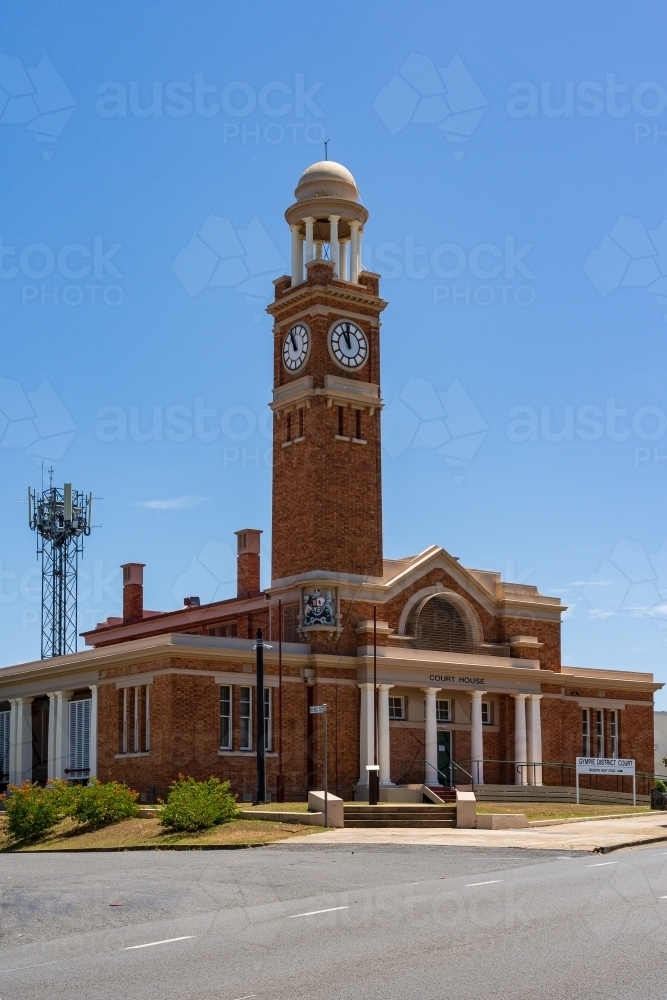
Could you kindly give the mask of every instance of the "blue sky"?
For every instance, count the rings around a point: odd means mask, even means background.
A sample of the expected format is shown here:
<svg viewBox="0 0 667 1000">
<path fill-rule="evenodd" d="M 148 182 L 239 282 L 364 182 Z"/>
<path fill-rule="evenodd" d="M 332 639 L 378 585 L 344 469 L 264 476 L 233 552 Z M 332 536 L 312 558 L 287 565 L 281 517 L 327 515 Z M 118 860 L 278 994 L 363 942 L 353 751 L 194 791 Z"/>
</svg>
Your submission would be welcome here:
<svg viewBox="0 0 667 1000">
<path fill-rule="evenodd" d="M 506 579 L 535 584 L 570 606 L 563 625 L 563 660 L 576 665 L 652 671 L 664 681 L 667 634 L 667 402 L 664 377 L 667 324 L 667 207 L 667 76 L 663 40 L 667 17 L 658 4 L 586 3 L 291 3 L 121 3 L 112 5 L 4 3 L 0 71 L 0 141 L 3 187 L 0 276 L 1 648 L 1 664 L 39 656 L 38 568 L 22 498 L 52 463 L 57 483 L 67 480 L 99 497 L 82 567 L 81 628 L 119 611 L 121 562 L 145 561 L 146 606 L 172 610 L 191 592 L 205 599 L 232 595 L 234 529 L 262 527 L 266 583 L 270 540 L 270 443 L 271 323 L 264 311 L 274 277 L 287 269 L 290 236 L 283 217 L 300 174 L 323 150 L 352 169 L 369 213 L 364 264 L 383 273 L 384 503 L 385 555 L 400 557 L 439 543 L 469 566 L 499 570 Z M 217 257 L 205 243 L 212 226 L 228 234 Z M 222 253 L 226 285 L 210 283 Z"/>
</svg>

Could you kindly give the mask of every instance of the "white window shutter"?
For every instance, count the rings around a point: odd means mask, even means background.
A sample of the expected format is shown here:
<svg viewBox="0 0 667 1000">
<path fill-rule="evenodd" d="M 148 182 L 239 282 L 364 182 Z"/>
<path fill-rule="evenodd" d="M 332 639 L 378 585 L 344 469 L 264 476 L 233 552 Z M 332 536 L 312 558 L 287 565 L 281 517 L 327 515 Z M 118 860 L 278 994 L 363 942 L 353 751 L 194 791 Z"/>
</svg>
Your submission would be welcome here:
<svg viewBox="0 0 667 1000">
<path fill-rule="evenodd" d="M 69 744 L 70 749 L 69 758 L 69 772 L 71 778 L 84 778 L 88 777 L 89 764 L 91 699 L 73 701 L 69 702 L 69 733 L 70 737 Z"/>
</svg>

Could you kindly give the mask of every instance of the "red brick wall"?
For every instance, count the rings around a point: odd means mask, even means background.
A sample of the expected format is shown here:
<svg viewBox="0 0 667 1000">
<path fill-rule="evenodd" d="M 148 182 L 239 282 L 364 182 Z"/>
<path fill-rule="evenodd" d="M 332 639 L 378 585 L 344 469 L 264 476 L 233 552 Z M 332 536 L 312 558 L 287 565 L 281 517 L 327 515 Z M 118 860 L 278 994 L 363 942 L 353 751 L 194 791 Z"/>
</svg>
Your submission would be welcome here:
<svg viewBox="0 0 667 1000">
<path fill-rule="evenodd" d="M 101 780 L 120 780 L 147 794 L 155 784 L 158 796 L 165 797 L 170 783 L 181 773 L 202 780 L 211 775 L 230 780 L 240 799 L 250 794 L 254 797 L 256 785 L 256 758 L 250 754 L 218 755 L 220 727 L 220 686 L 215 683 L 213 672 L 222 670 L 219 663 L 174 659 L 142 662 L 133 674 L 130 668 L 108 671 L 98 693 L 98 771 Z M 330 791 L 350 799 L 359 776 L 359 692 L 352 670 L 327 670 L 316 682 L 313 689 L 314 704 L 328 704 L 328 774 Z M 298 668 L 286 666 L 283 676 L 293 678 L 283 684 L 283 769 L 288 799 L 304 799 L 306 795 L 308 702 L 308 688 L 298 675 Z M 155 676 L 151 688 L 151 748 L 148 756 L 116 756 L 121 748 L 122 690 L 107 682 L 110 676 L 131 676 L 133 684 L 141 687 L 143 674 L 169 666 L 185 669 L 210 670 L 212 676 L 177 674 Z M 253 675 L 243 673 L 241 660 L 237 665 L 224 665 L 224 672 L 238 672 L 238 685 L 232 685 L 233 709 L 233 749 L 240 747 L 240 686 Z M 317 718 L 313 727 L 314 786 L 323 787 L 323 750 L 321 718 Z M 267 757 L 267 790 L 275 799 L 278 758 Z M 279 700 L 277 688 L 273 688 L 273 751 L 278 751 Z M 275 665 L 266 665 L 266 675 L 276 675 Z M 253 687 L 253 726 L 256 720 L 256 701 Z M 128 702 L 133 704 L 133 690 Z M 257 736 L 253 731 L 253 747 Z"/>
<path fill-rule="evenodd" d="M 301 419 L 304 439 L 285 448 L 287 420 L 285 412 L 274 415 L 273 484 L 272 579 L 277 579 L 318 569 L 363 575 L 382 575 L 380 412 L 361 412 L 361 432 L 365 446 L 335 439 L 339 431 L 337 406 L 330 406 L 318 395 L 300 417 L 292 412 L 292 439 L 300 434 Z M 274 386 L 281 386 L 304 376 L 312 376 L 314 389 L 323 389 L 326 374 L 379 385 L 379 329 L 377 319 L 384 305 L 375 287 L 357 289 L 354 304 L 349 303 L 350 284 L 333 280 L 331 264 L 324 262 L 310 266 L 308 280 L 293 293 L 279 289 L 270 311 L 275 316 L 274 341 Z M 328 350 L 328 331 L 334 320 L 349 317 L 363 330 L 370 349 L 367 363 L 357 371 L 342 370 L 333 360 Z M 295 316 L 310 328 L 311 344 L 308 361 L 294 374 L 287 371 L 282 362 L 283 340 Z M 355 410 L 346 407 L 343 412 L 344 436 L 356 437 Z M 324 315 L 320 310 L 323 305 L 331 310 Z"/>
</svg>

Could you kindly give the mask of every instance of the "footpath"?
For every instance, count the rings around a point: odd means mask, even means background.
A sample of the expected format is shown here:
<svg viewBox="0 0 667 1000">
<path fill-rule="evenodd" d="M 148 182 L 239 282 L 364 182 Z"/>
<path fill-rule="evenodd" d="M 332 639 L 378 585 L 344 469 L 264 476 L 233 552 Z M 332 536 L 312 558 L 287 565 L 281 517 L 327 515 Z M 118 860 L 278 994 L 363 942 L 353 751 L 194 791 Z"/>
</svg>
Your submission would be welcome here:
<svg viewBox="0 0 667 1000">
<path fill-rule="evenodd" d="M 354 828 L 330 830 L 317 834 L 292 838 L 289 843 L 328 844 L 399 844 L 445 846 L 463 846 L 587 851 L 597 853 L 605 853 L 625 847 L 667 841 L 667 812 L 655 811 L 645 815 L 591 820 L 565 821 L 547 826 L 508 830 L 379 828 L 375 829 Z"/>
</svg>

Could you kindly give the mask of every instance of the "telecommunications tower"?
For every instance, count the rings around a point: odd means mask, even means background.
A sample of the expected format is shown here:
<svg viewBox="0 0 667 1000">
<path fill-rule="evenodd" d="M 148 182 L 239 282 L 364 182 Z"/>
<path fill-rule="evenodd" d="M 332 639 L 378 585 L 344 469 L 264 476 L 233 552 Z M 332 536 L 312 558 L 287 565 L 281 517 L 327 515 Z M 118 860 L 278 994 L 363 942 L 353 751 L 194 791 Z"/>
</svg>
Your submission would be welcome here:
<svg viewBox="0 0 667 1000">
<path fill-rule="evenodd" d="M 42 556 L 42 592 L 41 657 L 46 658 L 77 652 L 77 579 L 78 557 L 83 551 L 83 536 L 91 534 L 92 494 L 87 495 L 72 489 L 72 484 L 66 483 L 62 490 L 52 486 L 52 477 L 49 488 L 37 495 L 35 490 L 28 489 L 29 527 L 37 533 L 37 554 Z"/>
</svg>

